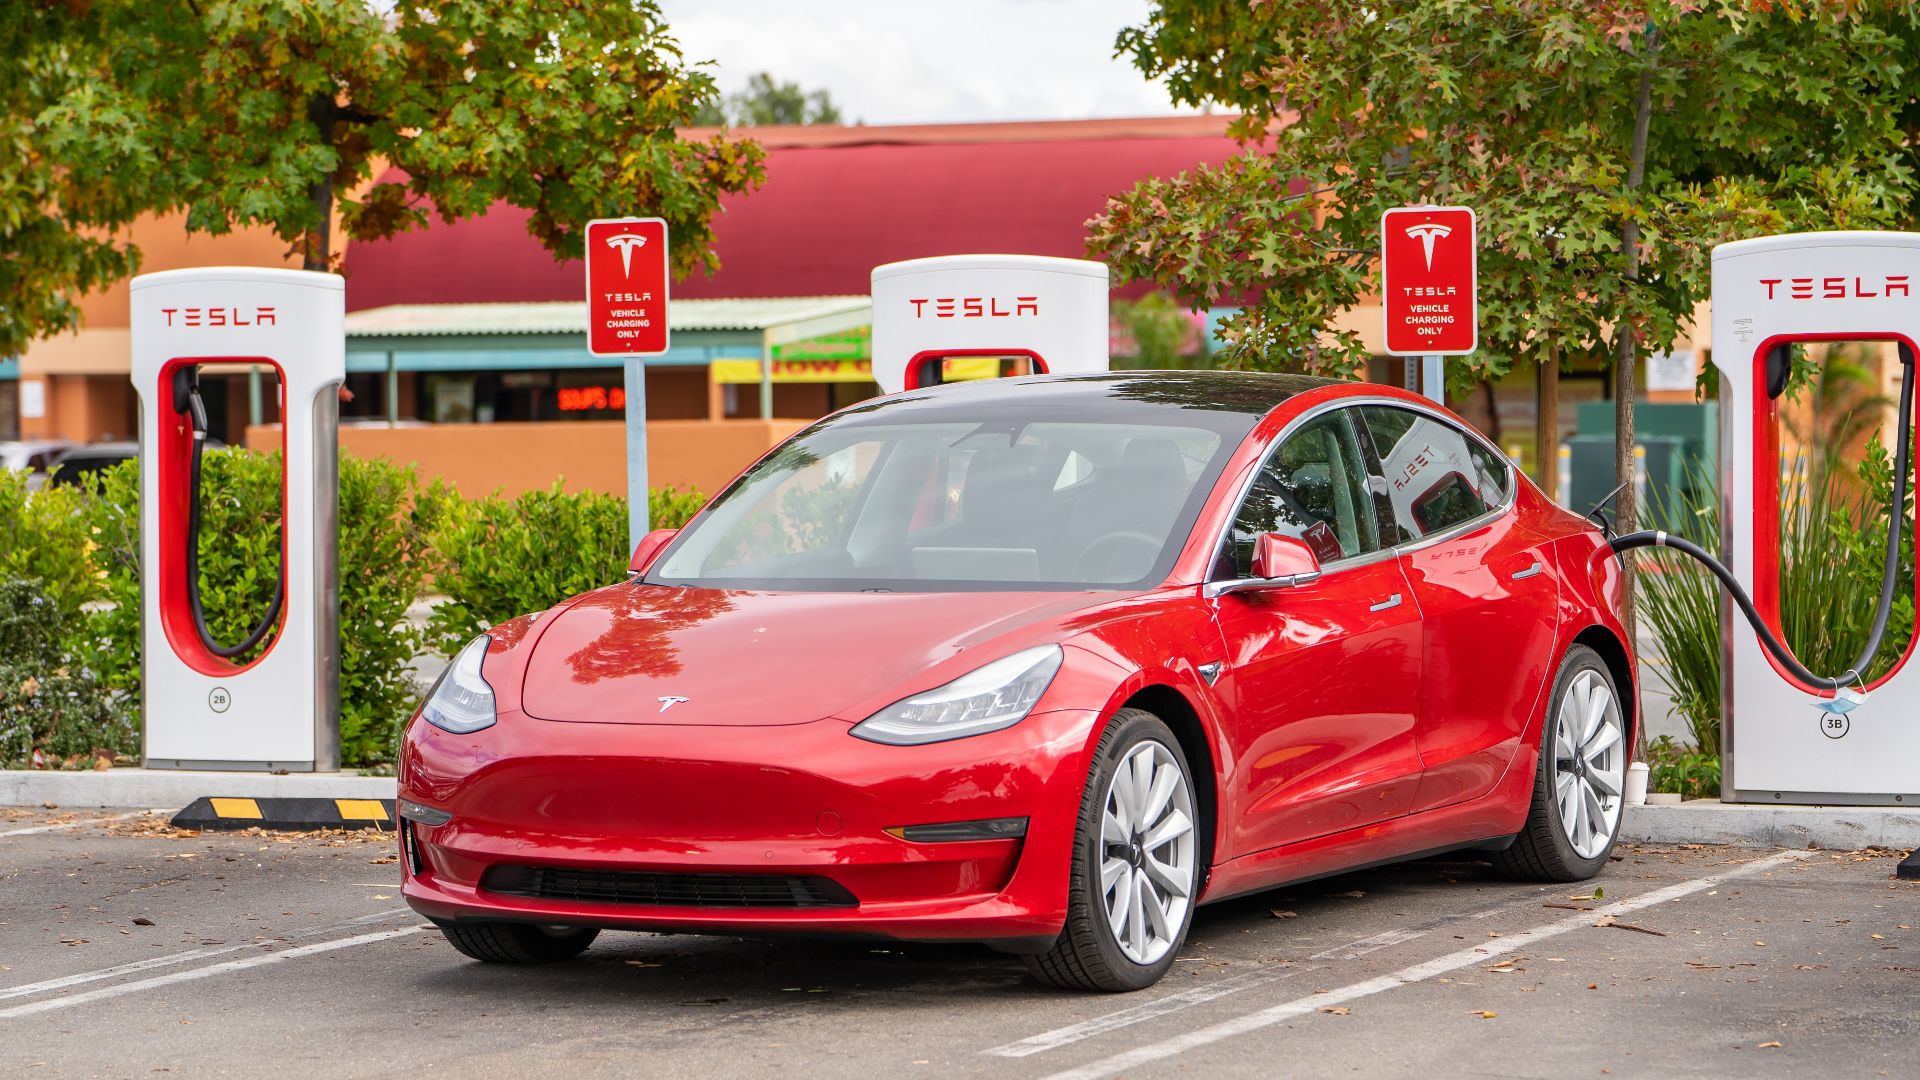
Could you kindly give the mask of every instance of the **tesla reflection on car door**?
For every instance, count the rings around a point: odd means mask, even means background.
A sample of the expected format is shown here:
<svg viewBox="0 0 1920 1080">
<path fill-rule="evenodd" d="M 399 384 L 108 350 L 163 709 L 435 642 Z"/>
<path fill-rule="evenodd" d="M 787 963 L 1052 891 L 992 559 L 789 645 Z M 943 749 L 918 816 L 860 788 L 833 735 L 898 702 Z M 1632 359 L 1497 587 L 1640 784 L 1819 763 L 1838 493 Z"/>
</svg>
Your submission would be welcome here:
<svg viewBox="0 0 1920 1080">
<path fill-rule="evenodd" d="M 1512 508 L 1514 473 L 1505 458 L 1445 420 L 1409 409 L 1365 405 L 1358 410 L 1372 439 L 1379 475 L 1375 483 L 1386 492 L 1399 531 L 1403 565 L 1424 618 L 1425 693 L 1415 739 L 1425 767 L 1413 810 L 1436 808 L 1487 793 L 1514 760 L 1523 732 L 1553 674 L 1551 651 L 1557 628 L 1558 582 L 1545 538 L 1529 530 Z"/>
<path fill-rule="evenodd" d="M 1213 601 L 1228 663 L 1216 688 L 1227 705 L 1233 765 L 1230 855 L 1241 855 L 1403 815 L 1412 803 L 1420 767 L 1412 733 L 1421 682 L 1419 609 L 1388 544 L 1384 544 L 1364 486 L 1365 453 L 1345 409 L 1319 416 L 1286 438 L 1261 467 L 1237 513 L 1213 576 L 1217 579 L 1249 578 L 1255 540 L 1270 531 L 1300 539 L 1314 549 L 1323 573 L 1312 582 L 1228 592 Z"/>
</svg>

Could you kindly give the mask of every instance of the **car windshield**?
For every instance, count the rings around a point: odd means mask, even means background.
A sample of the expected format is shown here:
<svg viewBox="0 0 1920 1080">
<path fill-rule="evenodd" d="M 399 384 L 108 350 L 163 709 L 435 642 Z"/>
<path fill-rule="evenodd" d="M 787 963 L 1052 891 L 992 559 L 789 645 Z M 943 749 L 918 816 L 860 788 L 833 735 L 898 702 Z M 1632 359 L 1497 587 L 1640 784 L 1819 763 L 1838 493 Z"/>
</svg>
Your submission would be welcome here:
<svg viewBox="0 0 1920 1080">
<path fill-rule="evenodd" d="M 1245 413 L 1186 408 L 1099 405 L 1087 408 L 1007 409 L 1003 397 L 993 404 L 843 414 L 802 433 L 759 462 L 677 538 L 647 576 L 650 583 L 721 588 L 835 591 L 1085 590 L 1147 587 L 1164 580 L 1228 456 L 1259 417 Z"/>
</svg>

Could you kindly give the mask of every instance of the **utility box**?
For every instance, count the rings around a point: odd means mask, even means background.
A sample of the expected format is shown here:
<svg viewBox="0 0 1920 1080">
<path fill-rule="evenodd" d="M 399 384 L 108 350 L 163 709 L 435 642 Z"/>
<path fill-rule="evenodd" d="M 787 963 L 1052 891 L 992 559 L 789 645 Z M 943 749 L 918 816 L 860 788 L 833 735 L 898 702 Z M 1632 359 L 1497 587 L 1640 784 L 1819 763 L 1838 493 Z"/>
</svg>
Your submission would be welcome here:
<svg viewBox="0 0 1920 1080">
<path fill-rule="evenodd" d="M 1674 505 L 1673 500 L 1687 494 L 1686 456 L 1682 439 L 1665 436 L 1651 436 L 1637 440 L 1636 445 L 1640 452 L 1635 472 L 1635 493 L 1642 526 L 1650 521 L 1648 514 L 1651 507 Z M 1565 505 L 1577 513 L 1587 513 L 1618 486 L 1614 436 L 1610 433 L 1605 435 L 1576 435 L 1567 441 L 1571 465 Z"/>
</svg>

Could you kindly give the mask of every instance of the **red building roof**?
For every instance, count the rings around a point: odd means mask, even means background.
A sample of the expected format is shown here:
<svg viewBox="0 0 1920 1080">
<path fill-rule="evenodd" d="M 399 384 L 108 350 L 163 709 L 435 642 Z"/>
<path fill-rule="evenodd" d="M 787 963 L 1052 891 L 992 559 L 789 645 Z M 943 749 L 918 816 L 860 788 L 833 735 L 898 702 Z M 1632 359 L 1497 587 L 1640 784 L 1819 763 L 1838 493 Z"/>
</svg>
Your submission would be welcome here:
<svg viewBox="0 0 1920 1080">
<path fill-rule="evenodd" d="M 1147 176 L 1173 176 L 1202 162 L 1216 164 L 1238 150 L 1222 133 L 1228 118 L 1203 116 L 1114 121 L 816 128 L 761 128 L 748 133 L 768 148 L 767 181 L 754 193 L 727 200 L 714 228 L 721 270 L 675 283 L 676 297 L 748 297 L 865 294 L 873 266 L 902 259 L 976 251 L 1085 257 L 1085 221 L 1102 210 L 1107 199 Z M 346 253 L 349 310 L 403 303 L 573 300 L 581 297 L 585 279 L 579 260 L 555 261 L 526 231 L 527 212 L 501 203 L 486 215 L 449 225 L 437 222 L 386 241 L 353 243 Z"/>
</svg>

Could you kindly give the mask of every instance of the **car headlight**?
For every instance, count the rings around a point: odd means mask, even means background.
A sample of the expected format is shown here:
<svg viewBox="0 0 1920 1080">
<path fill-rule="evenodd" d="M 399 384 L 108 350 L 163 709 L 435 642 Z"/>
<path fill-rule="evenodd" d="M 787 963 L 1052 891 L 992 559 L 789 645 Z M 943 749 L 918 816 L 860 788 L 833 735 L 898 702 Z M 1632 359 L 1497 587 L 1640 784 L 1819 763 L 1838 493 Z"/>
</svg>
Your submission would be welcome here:
<svg viewBox="0 0 1920 1080">
<path fill-rule="evenodd" d="M 482 674 L 482 663 L 491 639 L 484 633 L 467 645 L 458 653 L 429 694 L 422 708 L 422 716 L 431 724 L 451 733 L 462 734 L 474 732 L 493 725 L 497 720 L 494 693 Z"/>
<path fill-rule="evenodd" d="M 1020 721 L 1029 713 L 1061 666 L 1064 653 L 1059 645 L 1046 645 L 1024 650 L 983 666 L 940 687 L 896 702 L 853 727 L 852 734 L 871 741 L 893 745 L 917 745 L 949 740 L 1003 729 Z"/>
</svg>

